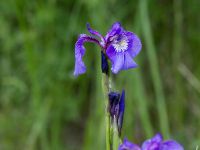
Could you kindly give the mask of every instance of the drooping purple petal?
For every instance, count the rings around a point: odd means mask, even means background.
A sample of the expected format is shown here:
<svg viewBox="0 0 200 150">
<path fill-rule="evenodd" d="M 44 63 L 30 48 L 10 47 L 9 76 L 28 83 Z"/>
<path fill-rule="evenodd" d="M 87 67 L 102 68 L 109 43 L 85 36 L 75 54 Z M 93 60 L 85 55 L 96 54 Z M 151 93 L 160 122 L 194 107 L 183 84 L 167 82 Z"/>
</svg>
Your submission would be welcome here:
<svg viewBox="0 0 200 150">
<path fill-rule="evenodd" d="M 128 52 L 125 52 L 124 56 L 125 54 L 124 58 L 125 56 L 124 60 L 124 64 L 122 70 L 126 70 L 132 68 L 136 68 L 137 66 L 137 65 L 132 58 Z"/>
<path fill-rule="evenodd" d="M 85 34 L 81 34 L 78 38 L 78 39 L 75 45 L 75 64 L 74 75 L 77 76 L 86 72 L 86 68 L 84 62 L 82 61 L 82 57 L 83 57 L 85 53 L 85 49 L 84 44 L 86 42 L 93 42 L 99 45 L 99 41 L 96 39 Z"/>
<path fill-rule="evenodd" d="M 142 150 L 161 150 L 159 148 L 163 139 L 162 140 L 162 135 L 160 134 L 156 134 L 153 138 L 146 140 L 142 145 Z"/>
<path fill-rule="evenodd" d="M 105 39 L 104 38 L 98 31 L 94 30 L 91 28 L 89 23 L 86 24 L 86 25 L 89 32 L 93 35 L 98 36 L 101 40 L 100 44 L 101 43 L 102 43 L 102 47 L 104 47 L 105 43 Z"/>
<path fill-rule="evenodd" d="M 123 142 L 119 147 L 118 150 L 141 150 L 139 146 L 135 144 L 130 142 L 125 138 Z"/>
<path fill-rule="evenodd" d="M 168 141 L 164 141 L 161 145 L 159 150 L 183 150 L 185 149 L 181 146 L 183 145 L 181 145 L 175 141 L 173 140 L 166 140 Z"/>
<path fill-rule="evenodd" d="M 128 51 L 132 57 L 133 58 L 138 55 L 138 54 L 140 51 L 142 47 L 141 41 L 140 40 L 137 35 L 131 32 L 124 32 L 124 35 L 127 37 L 128 41 Z"/>
<path fill-rule="evenodd" d="M 129 53 L 128 52 L 122 53 L 123 52 L 119 53 L 114 52 L 114 49 L 111 45 L 108 49 L 107 54 L 109 58 L 110 59 L 112 64 L 112 69 L 111 67 L 112 72 L 116 74 L 121 70 L 126 70 L 128 69 L 137 67 L 137 65 L 133 60 Z"/>
<path fill-rule="evenodd" d="M 123 90 L 121 94 L 120 100 L 119 103 L 119 115 L 117 121 L 118 131 L 119 135 L 121 135 L 121 131 L 123 123 L 124 112 L 125 108 L 125 90 Z"/>
<path fill-rule="evenodd" d="M 124 63 L 124 54 L 122 53 L 116 53 L 116 55 L 112 57 L 111 61 L 112 60 L 114 60 L 110 63 L 112 63 L 112 67 L 111 68 L 112 72 L 116 74 L 121 70 L 122 70 Z"/>
</svg>

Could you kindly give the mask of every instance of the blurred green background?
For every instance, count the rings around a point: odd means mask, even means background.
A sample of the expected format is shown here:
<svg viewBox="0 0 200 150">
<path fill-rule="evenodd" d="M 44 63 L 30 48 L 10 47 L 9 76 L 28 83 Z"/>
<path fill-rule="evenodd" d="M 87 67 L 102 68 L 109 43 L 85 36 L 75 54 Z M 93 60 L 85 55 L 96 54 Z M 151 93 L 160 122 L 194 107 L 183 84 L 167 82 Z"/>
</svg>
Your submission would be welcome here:
<svg viewBox="0 0 200 150">
<path fill-rule="evenodd" d="M 1 0 L 0 5 L 0 119 L 0 150 L 95 150 L 105 150 L 104 102 L 101 86 L 100 55 L 100 48 L 92 44 L 85 44 L 87 50 L 84 58 L 87 68 L 87 73 L 77 78 L 73 78 L 74 60 L 74 45 L 80 33 L 87 33 L 86 22 L 90 23 L 92 27 L 105 35 L 107 31 L 115 21 L 120 21 L 124 28 L 135 33 L 141 38 L 143 45 L 141 53 L 137 56 L 136 61 L 140 66 L 136 69 L 122 72 L 116 76 L 113 76 L 114 88 L 120 91 L 124 88 L 126 92 L 126 106 L 123 130 L 122 136 L 136 143 L 140 143 L 158 132 L 164 134 L 165 138 L 171 138 L 175 139 L 184 145 L 185 149 L 193 149 L 200 144 L 200 40 L 200 21 L 199 17 L 200 1 L 194 0 L 79 0 Z"/>
</svg>

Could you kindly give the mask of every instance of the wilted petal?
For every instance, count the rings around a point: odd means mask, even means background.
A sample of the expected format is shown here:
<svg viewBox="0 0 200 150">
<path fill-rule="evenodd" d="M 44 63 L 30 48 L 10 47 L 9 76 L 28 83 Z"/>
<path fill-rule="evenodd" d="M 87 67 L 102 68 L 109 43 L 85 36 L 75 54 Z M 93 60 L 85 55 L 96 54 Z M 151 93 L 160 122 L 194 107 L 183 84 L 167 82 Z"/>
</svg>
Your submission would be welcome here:
<svg viewBox="0 0 200 150">
<path fill-rule="evenodd" d="M 161 143 L 163 139 L 162 140 L 162 135 L 160 134 L 156 134 L 153 138 L 146 140 L 142 145 L 142 150 L 161 150 L 159 148 Z"/>
<path fill-rule="evenodd" d="M 111 91 L 110 93 L 109 91 L 108 98 L 109 96 L 109 101 L 111 105 L 114 103 L 118 104 L 117 103 L 119 102 L 120 94 L 121 93 L 117 92 Z"/>
<path fill-rule="evenodd" d="M 132 57 L 133 59 L 137 54 L 138 56 L 138 54 L 140 51 L 142 47 L 141 41 L 140 40 L 137 36 L 137 35 L 131 32 L 124 32 L 124 35 L 127 37 L 128 41 L 128 51 Z"/>
<path fill-rule="evenodd" d="M 82 61 L 82 57 L 83 57 L 85 53 L 85 49 L 84 44 L 86 42 L 93 42 L 97 44 L 99 44 L 99 41 L 96 39 L 87 35 L 83 34 L 81 34 L 78 39 L 75 45 L 75 64 L 74 75 L 77 76 L 81 74 L 85 73 L 86 69 L 84 62 Z"/>
<path fill-rule="evenodd" d="M 125 108 L 125 91 L 123 90 L 121 94 L 121 95 L 119 103 L 119 115 L 117 121 L 118 131 L 119 135 L 121 135 L 121 131 L 123 123 L 124 112 Z"/>
<path fill-rule="evenodd" d="M 123 143 L 119 146 L 118 150 L 141 150 L 139 146 L 130 142 L 126 139 L 124 139 Z"/>
<path fill-rule="evenodd" d="M 164 141 L 161 146 L 159 150 L 184 150 L 184 149 L 180 144 L 173 140 L 166 140 L 168 141 Z"/>
<path fill-rule="evenodd" d="M 113 121 L 115 115 L 116 118 L 117 116 L 118 118 L 119 109 L 119 105 L 120 93 L 111 91 L 108 95 L 109 99 L 109 110 L 112 121 Z"/>
</svg>

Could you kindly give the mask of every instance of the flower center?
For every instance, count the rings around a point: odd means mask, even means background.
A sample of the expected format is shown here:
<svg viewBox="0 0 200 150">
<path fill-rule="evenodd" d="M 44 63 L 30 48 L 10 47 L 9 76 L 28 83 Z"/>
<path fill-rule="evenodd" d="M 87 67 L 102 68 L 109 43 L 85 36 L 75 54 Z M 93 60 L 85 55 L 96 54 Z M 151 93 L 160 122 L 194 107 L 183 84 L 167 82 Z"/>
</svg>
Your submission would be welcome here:
<svg viewBox="0 0 200 150">
<path fill-rule="evenodd" d="M 119 40 L 115 40 L 114 43 L 115 44 L 112 44 L 115 49 L 116 52 L 123 52 L 127 50 L 128 46 L 128 39 L 125 37 L 120 38 Z"/>
</svg>

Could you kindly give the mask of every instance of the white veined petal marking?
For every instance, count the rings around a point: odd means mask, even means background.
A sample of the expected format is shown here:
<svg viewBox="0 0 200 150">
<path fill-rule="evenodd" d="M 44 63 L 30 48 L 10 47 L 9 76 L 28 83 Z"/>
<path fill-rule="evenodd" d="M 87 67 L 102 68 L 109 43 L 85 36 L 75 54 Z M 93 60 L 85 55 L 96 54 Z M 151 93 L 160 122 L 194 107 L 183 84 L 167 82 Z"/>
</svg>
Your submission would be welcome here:
<svg viewBox="0 0 200 150">
<path fill-rule="evenodd" d="M 112 44 L 116 52 L 123 52 L 127 50 L 128 48 L 128 39 L 125 37 L 124 36 L 121 40 L 116 42 Z"/>
</svg>

